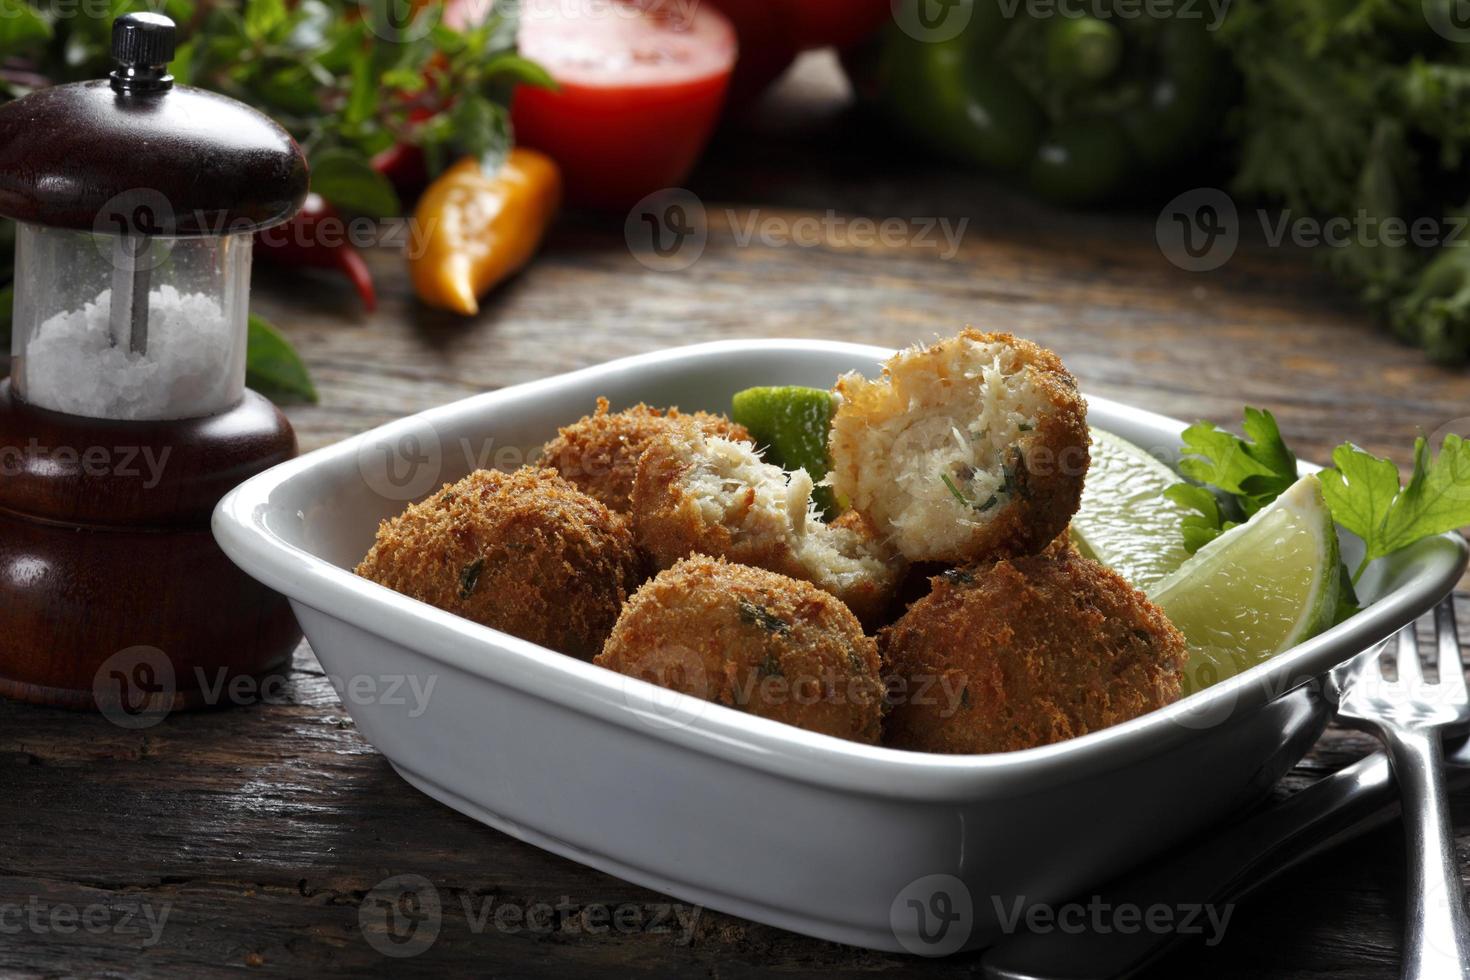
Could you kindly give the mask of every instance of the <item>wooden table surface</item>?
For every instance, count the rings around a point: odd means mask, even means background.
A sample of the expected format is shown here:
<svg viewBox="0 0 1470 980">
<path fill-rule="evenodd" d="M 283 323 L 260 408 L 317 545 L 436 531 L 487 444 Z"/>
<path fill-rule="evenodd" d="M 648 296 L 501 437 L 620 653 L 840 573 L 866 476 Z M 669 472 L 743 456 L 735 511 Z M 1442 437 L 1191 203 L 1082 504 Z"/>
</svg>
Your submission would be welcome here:
<svg viewBox="0 0 1470 980">
<path fill-rule="evenodd" d="M 256 306 L 288 331 L 312 366 L 322 403 L 289 411 L 306 449 L 327 444 L 375 424 L 464 396 L 664 346 L 724 338 L 825 337 L 897 345 L 951 333 L 966 323 L 1011 330 L 1055 348 L 1088 391 L 1177 416 L 1236 424 L 1243 402 L 1271 408 L 1299 453 L 1320 460 L 1343 438 L 1404 461 L 1413 438 L 1470 415 L 1470 372 L 1436 367 L 1384 335 L 1304 256 L 1249 240 L 1223 269 L 1203 275 L 1177 270 L 1156 248 L 1153 212 L 1069 215 L 1026 202 L 993 185 L 912 160 L 903 146 L 844 110 L 830 64 L 810 61 L 759 122 L 722 136 L 690 183 L 711 216 L 705 253 L 682 273 L 645 270 L 626 248 L 622 220 L 568 215 L 534 265 L 466 323 L 415 306 L 398 257 L 384 250 L 369 256 L 384 299 L 376 316 L 360 316 L 349 290 L 331 280 L 259 272 Z M 841 947 L 704 910 L 689 929 L 656 913 L 659 896 L 507 838 L 414 792 L 355 730 L 306 645 L 267 703 L 172 717 L 142 732 L 119 729 L 101 718 L 0 703 L 0 975 L 219 975 L 232 972 L 440 975 L 499 972 L 536 976 L 614 973 L 668 975 L 845 972 L 960 976 L 974 969 L 974 957 L 932 962 Z M 1238 909 L 1218 947 L 1185 946 L 1150 976 L 1390 978 L 1397 975 L 1403 899 L 1403 852 L 1397 827 L 1374 834 L 1287 876 Z M 811 248 L 743 240 L 751 216 L 788 220 L 833 215 L 970 221 L 958 254 L 831 239 Z M 359 930 L 359 908 L 378 881 L 401 873 L 426 877 L 443 900 L 443 925 L 431 949 L 409 960 L 383 957 Z M 1371 750 L 1366 739 L 1333 729 L 1279 790 L 1283 795 Z M 557 907 L 550 928 L 497 927 L 494 908 Z M 1456 799 L 1462 867 L 1470 863 L 1470 796 Z M 623 927 L 593 933 L 603 906 Z"/>
</svg>

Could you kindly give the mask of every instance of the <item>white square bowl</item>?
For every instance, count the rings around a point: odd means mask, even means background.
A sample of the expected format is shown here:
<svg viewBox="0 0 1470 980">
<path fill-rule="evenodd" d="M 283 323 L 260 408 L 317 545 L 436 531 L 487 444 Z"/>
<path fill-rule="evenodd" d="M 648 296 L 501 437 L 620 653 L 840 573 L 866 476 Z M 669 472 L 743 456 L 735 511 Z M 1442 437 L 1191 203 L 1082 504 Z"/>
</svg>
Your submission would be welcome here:
<svg viewBox="0 0 1470 980">
<path fill-rule="evenodd" d="M 941 756 L 865 746 L 812 733 L 670 692 L 483 627 L 356 577 L 351 570 L 371 545 L 379 521 L 482 465 L 516 466 L 603 395 L 618 409 L 637 402 L 725 412 L 735 391 L 758 384 L 829 385 L 844 370 L 874 374 L 890 350 L 814 340 L 709 343 L 641 356 L 467 399 L 393 423 L 273 469 L 243 484 L 220 503 L 213 526 L 220 545 L 247 573 L 289 597 L 313 648 L 360 731 L 412 785 L 445 804 L 519 839 L 674 897 L 819 938 L 882 950 L 943 954 L 992 942 L 1013 903 L 1060 902 L 1159 852 L 1259 796 L 1303 755 L 1332 714 L 1324 673 L 1427 611 L 1452 588 L 1466 566 L 1466 543 L 1455 534 L 1430 540 L 1377 565 L 1362 589 L 1373 605 L 1349 621 L 1236 678 L 1130 722 L 1057 745 L 989 756 Z M 1183 423 L 1101 399 L 1089 399 L 1089 422 L 1173 459 Z M 405 676 L 430 694 L 425 700 L 376 694 Z"/>
</svg>

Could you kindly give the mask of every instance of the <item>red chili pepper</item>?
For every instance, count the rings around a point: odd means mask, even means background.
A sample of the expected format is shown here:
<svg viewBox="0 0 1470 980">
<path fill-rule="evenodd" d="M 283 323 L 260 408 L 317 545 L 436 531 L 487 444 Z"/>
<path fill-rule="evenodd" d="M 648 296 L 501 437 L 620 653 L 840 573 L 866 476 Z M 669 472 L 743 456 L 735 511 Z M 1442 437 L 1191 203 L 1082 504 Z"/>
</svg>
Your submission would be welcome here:
<svg viewBox="0 0 1470 980">
<path fill-rule="evenodd" d="M 365 310 L 370 313 L 376 309 L 376 294 L 371 274 L 364 260 L 349 240 L 347 224 L 336 210 L 321 196 L 313 193 L 308 195 L 301 210 L 288 222 L 257 233 L 255 237 L 255 252 L 281 266 L 340 270 L 350 280 L 358 293 Z"/>
</svg>

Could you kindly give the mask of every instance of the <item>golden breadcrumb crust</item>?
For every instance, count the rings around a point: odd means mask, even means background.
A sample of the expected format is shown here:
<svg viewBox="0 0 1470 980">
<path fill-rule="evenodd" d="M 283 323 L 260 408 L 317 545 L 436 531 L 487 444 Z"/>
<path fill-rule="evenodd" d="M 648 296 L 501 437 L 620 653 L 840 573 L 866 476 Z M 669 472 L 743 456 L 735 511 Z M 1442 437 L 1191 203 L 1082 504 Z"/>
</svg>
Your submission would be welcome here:
<svg viewBox="0 0 1470 980">
<path fill-rule="evenodd" d="M 665 411 L 642 404 L 617 413 L 610 413 L 608 400 L 599 396 L 595 413 L 559 430 L 559 435 L 545 445 L 540 463 L 556 470 L 565 478 L 615 511 L 628 513 L 639 458 L 652 440 L 682 425 L 692 424 L 705 434 L 748 441 L 751 437 L 745 428 L 723 416 L 705 413 L 681 414 L 676 407 Z"/>
<path fill-rule="evenodd" d="M 759 569 L 698 555 L 680 562 L 645 584 L 628 603 L 596 664 L 696 697 L 820 733 L 874 745 L 880 735 L 883 694 L 876 645 L 845 606 L 813 585 Z"/>
<path fill-rule="evenodd" d="M 642 564 L 625 519 L 547 469 L 525 467 L 511 474 L 482 470 L 444 488 L 379 527 L 376 542 L 356 571 L 360 576 L 437 607 L 572 656 L 588 660 L 599 652 L 623 605 L 643 579 Z"/>
<path fill-rule="evenodd" d="M 1065 550 L 1051 557 L 1035 556 L 952 570 L 934 579 L 933 591 L 878 637 L 891 696 L 884 740 L 894 747 L 939 753 L 983 753 L 1011 751 L 1063 741 L 1128 720 L 1177 700 L 1187 652 L 1184 638 L 1161 611 L 1113 571 Z"/>
</svg>

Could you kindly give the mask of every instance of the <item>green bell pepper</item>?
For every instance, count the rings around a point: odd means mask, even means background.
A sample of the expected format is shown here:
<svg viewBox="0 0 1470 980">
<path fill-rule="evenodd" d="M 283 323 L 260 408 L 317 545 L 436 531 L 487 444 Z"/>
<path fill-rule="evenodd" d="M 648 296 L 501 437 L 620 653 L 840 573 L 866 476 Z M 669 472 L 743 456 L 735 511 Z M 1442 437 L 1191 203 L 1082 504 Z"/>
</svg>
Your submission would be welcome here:
<svg viewBox="0 0 1470 980">
<path fill-rule="evenodd" d="M 951 16 L 967 17 L 963 31 L 946 40 L 920 40 L 893 22 L 865 49 L 847 60 L 857 90 L 931 148 L 984 170 L 1018 180 L 1049 201 L 1075 205 L 1099 204 L 1130 195 L 1196 154 L 1217 134 L 1235 86 L 1227 56 L 1208 33 L 1204 16 L 1147 17 L 1131 2 L 1114 9 L 1111 0 L 1062 0 L 1029 13 L 1024 0 L 952 0 Z"/>
</svg>

